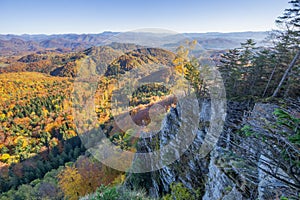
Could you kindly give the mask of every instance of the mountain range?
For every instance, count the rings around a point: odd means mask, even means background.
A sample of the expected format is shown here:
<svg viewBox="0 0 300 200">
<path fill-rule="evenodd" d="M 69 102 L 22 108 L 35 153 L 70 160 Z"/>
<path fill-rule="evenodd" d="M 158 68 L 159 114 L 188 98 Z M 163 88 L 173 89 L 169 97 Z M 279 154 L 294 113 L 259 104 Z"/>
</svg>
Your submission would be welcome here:
<svg viewBox="0 0 300 200">
<path fill-rule="evenodd" d="M 0 55 L 5 56 L 19 55 L 42 51 L 67 52 L 83 50 L 95 46 L 106 45 L 113 42 L 122 43 L 134 43 L 140 45 L 151 47 L 159 47 L 169 49 L 174 49 L 187 40 L 198 40 L 198 48 L 204 50 L 220 50 L 238 47 L 239 45 L 247 39 L 253 39 L 260 44 L 265 43 L 264 39 L 265 39 L 269 32 L 247 32 L 225 33 L 219 33 L 215 32 L 209 33 L 187 33 L 179 34 L 161 33 L 139 32 L 104 32 L 97 34 L 65 34 L 43 35 L 45 34 L 31 35 L 27 34 L 19 35 L 8 34 L 4 35 L 0 35 Z"/>
</svg>

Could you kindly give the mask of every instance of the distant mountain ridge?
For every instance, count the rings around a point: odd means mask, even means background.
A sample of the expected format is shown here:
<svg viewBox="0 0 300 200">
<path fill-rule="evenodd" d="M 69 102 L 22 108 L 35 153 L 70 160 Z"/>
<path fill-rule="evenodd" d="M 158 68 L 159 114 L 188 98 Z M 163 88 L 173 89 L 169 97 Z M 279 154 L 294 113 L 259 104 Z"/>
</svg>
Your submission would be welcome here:
<svg viewBox="0 0 300 200">
<path fill-rule="evenodd" d="M 97 34 L 60 34 L 46 35 L 42 34 L 32 35 L 27 34 L 21 35 L 6 34 L 6 35 L 0 34 L 0 55 L 15 55 L 26 54 L 41 51 L 45 51 L 67 52 L 84 50 L 93 46 L 98 46 L 107 44 L 111 42 L 134 43 L 140 45 L 156 47 L 162 47 L 164 48 L 177 46 L 184 40 L 197 40 L 203 49 L 225 49 L 238 47 L 240 43 L 250 38 L 260 43 L 265 39 L 269 32 L 247 32 L 225 33 L 194 33 L 172 34 L 165 34 L 142 32 L 128 32 L 124 33 L 116 32 L 104 32 Z"/>
</svg>

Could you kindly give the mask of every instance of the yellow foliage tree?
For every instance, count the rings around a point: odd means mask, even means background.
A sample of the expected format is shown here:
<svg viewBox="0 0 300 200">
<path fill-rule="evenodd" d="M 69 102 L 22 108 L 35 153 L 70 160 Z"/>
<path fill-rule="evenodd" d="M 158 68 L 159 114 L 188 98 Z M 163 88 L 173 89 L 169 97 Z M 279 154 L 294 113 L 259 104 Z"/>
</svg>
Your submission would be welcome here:
<svg viewBox="0 0 300 200">
<path fill-rule="evenodd" d="M 8 154 L 2 154 L 4 155 L 0 156 L 0 160 L 2 161 L 6 161 L 6 160 L 10 159 L 10 155 Z"/>
<path fill-rule="evenodd" d="M 59 181 L 59 185 L 62 190 L 64 193 L 65 197 L 70 200 L 78 200 L 80 196 L 82 196 L 85 194 L 84 189 L 80 186 L 84 185 L 82 178 L 77 169 L 73 166 L 69 167 L 68 165 L 65 169 L 58 174 Z"/>
<path fill-rule="evenodd" d="M 189 62 L 189 51 L 195 48 L 195 46 L 197 43 L 197 41 L 195 40 L 193 41 L 186 41 L 186 46 L 182 46 L 182 45 L 177 48 L 176 53 L 177 51 L 176 56 L 173 62 L 175 66 L 175 69 L 178 73 L 183 74 L 185 73 L 184 65 Z"/>
</svg>

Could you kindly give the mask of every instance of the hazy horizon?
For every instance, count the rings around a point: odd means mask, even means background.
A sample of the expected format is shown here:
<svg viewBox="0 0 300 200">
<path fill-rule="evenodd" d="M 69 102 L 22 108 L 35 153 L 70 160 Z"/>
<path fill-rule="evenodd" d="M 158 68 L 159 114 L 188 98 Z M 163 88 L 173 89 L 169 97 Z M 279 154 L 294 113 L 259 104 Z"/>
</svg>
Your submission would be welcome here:
<svg viewBox="0 0 300 200">
<path fill-rule="evenodd" d="M 111 31 L 107 30 L 107 31 L 98 32 L 94 32 L 76 33 L 72 32 L 58 33 L 23 33 L 19 34 L 11 33 L 0 33 L 0 35 L 14 35 L 18 36 L 27 35 L 43 35 L 47 36 L 56 35 L 73 35 L 71 34 L 78 35 L 86 35 L 91 34 L 91 35 L 95 34 L 112 33 L 117 33 L 115 34 L 122 33 L 142 33 L 161 34 L 169 34 L 166 32 L 157 33 L 148 31 L 150 32 L 140 31 L 142 32 L 134 31 Z M 263 33 L 270 32 L 270 30 L 262 31 L 254 31 L 248 30 L 250 31 L 246 31 L 220 32 L 177 32 L 172 34 L 223 34 L 238 33 Z M 171 36 L 171 33 L 169 33 L 170 34 Z"/>
</svg>

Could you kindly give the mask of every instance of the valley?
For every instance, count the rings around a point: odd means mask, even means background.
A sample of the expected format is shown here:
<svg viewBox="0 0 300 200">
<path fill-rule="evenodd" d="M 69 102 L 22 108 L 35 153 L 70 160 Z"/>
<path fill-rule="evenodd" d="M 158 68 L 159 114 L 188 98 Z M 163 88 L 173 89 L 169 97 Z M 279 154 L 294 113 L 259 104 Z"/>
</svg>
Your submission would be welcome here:
<svg viewBox="0 0 300 200">
<path fill-rule="evenodd" d="M 179 33 L 157 29 L 145 29 L 133 31 L 105 31 L 101 33 L 23 34 L 0 34 L 0 200 L 58 200 L 62 199 L 77 200 L 236 200 L 296 200 L 300 198 L 300 42 L 299 20 L 300 1 L 291 0 L 289 6 L 275 22 L 279 30 L 266 31 L 187 33 Z M 127 16 L 124 10 L 114 11 L 113 15 Z M 137 11 L 136 21 L 143 16 Z M 82 13 L 75 13 L 80 17 L 87 19 Z M 83 20 L 86 25 L 89 20 Z"/>
</svg>

